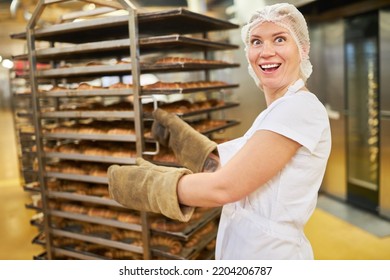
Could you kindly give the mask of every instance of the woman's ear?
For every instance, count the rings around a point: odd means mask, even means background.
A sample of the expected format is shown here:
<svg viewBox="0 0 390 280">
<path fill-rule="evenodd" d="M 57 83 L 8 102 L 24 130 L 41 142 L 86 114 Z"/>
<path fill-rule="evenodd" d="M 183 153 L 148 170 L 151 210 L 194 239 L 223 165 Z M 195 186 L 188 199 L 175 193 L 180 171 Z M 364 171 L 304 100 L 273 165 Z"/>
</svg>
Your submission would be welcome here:
<svg viewBox="0 0 390 280">
<path fill-rule="evenodd" d="M 306 44 L 302 46 L 302 58 L 303 60 L 308 59 L 309 59 L 310 44 Z"/>
</svg>

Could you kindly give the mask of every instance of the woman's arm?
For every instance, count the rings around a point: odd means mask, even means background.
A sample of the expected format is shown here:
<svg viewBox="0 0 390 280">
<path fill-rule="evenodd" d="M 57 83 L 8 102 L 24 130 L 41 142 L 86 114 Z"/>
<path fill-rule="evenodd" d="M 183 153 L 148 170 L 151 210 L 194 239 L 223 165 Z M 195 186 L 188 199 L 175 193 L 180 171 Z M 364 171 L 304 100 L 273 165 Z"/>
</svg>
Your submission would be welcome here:
<svg viewBox="0 0 390 280">
<path fill-rule="evenodd" d="M 291 139 L 271 131 L 265 130 L 259 130 L 253 135 L 239 152 L 223 167 L 212 173 L 200 173 L 183 176 L 180 180 L 177 189 L 179 202 L 184 205 L 202 207 L 214 207 L 221 206 L 228 203 L 240 200 L 254 191 L 275 176 L 291 159 L 302 145 Z"/>
<path fill-rule="evenodd" d="M 215 172 L 219 167 L 220 169 L 220 161 L 216 151 L 215 153 L 213 152 L 214 153 L 210 153 L 208 157 L 206 159 L 203 168 L 202 172 Z"/>
</svg>

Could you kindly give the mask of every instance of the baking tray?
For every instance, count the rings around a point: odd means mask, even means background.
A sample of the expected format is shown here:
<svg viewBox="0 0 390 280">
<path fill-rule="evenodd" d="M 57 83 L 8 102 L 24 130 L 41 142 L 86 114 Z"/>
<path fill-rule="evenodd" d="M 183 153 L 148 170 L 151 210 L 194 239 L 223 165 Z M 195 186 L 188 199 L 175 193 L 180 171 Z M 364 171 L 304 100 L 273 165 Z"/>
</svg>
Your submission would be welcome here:
<svg viewBox="0 0 390 280">
<path fill-rule="evenodd" d="M 30 220 L 30 225 L 34 226 L 39 230 L 43 230 L 44 226 L 44 224 L 42 222 L 34 220 Z"/>
<path fill-rule="evenodd" d="M 13 93 L 13 96 L 18 97 L 30 97 L 30 98 L 32 97 L 31 92 L 17 92 Z"/>
<path fill-rule="evenodd" d="M 54 172 L 45 172 L 45 176 L 54 178 L 70 180 L 76 181 L 80 181 L 94 183 L 108 184 L 108 179 L 107 177 L 103 177 L 86 175 L 68 173 Z"/>
<path fill-rule="evenodd" d="M 184 113 L 180 112 L 175 112 L 176 115 L 183 118 L 197 115 L 202 114 L 214 112 L 220 110 L 228 109 L 231 108 L 239 106 L 239 103 L 230 102 L 226 102 L 224 105 L 209 107 L 211 108 L 196 110 Z M 153 119 L 152 113 L 144 113 L 145 118 L 148 118 Z"/>
<path fill-rule="evenodd" d="M 182 8 L 179 8 L 156 12 L 137 13 L 138 23 L 138 31 L 141 37 L 144 34 L 162 34 L 179 33 L 184 34 L 223 30 L 235 29 L 239 26 L 230 22 L 210 17 L 205 15 L 192 12 Z M 103 40 L 114 38 L 128 38 L 129 34 L 128 28 L 129 22 L 129 15 L 108 17 L 75 22 L 58 24 L 41 28 L 35 30 L 34 35 L 36 40 L 55 41 L 60 42 L 79 43 L 96 41 L 96 38 Z M 16 39 L 26 39 L 26 32 L 11 34 L 11 38 Z M 78 36 L 81 32 L 82 36 Z"/>
<path fill-rule="evenodd" d="M 41 193 L 41 191 L 40 187 L 31 187 L 25 186 L 28 184 L 24 184 L 23 189 L 24 191 L 28 192 L 37 193 Z"/>
<path fill-rule="evenodd" d="M 93 236 L 82 234 L 56 229 L 50 229 L 51 233 L 55 235 L 60 236 L 67 238 L 75 239 L 83 241 L 110 247 L 129 251 L 141 254 L 143 254 L 143 248 L 139 246 L 136 246 L 122 242 L 115 241 Z"/>
<path fill-rule="evenodd" d="M 51 198 L 57 198 L 70 200 L 74 201 L 89 202 L 101 205 L 119 207 L 123 208 L 123 206 L 111 199 L 100 197 L 89 195 L 83 195 L 75 193 L 66 192 L 52 191 L 47 191 L 47 196 Z"/>
<path fill-rule="evenodd" d="M 135 231 L 140 232 L 142 231 L 142 226 L 138 224 L 133 224 L 121 222 L 113 219 L 107 219 L 99 217 L 90 216 L 82 214 L 72 213 L 56 210 L 49 210 L 48 213 L 50 215 L 70 219 L 86 222 L 90 222 L 92 223 L 104 225 L 119 228 L 126 229 Z"/>
<path fill-rule="evenodd" d="M 41 207 L 34 206 L 33 204 L 25 204 L 25 208 L 37 211 L 42 212 L 43 208 Z"/>
<path fill-rule="evenodd" d="M 42 252 L 42 253 L 38 255 L 34 255 L 33 258 L 33 260 L 47 260 L 47 254 L 46 252 Z"/>
<path fill-rule="evenodd" d="M 44 157 L 50 158 L 54 158 L 68 160 L 86 161 L 91 162 L 103 162 L 107 163 L 126 164 L 135 164 L 136 159 L 134 158 L 126 157 L 120 158 L 122 157 L 101 156 L 97 156 L 81 154 L 77 153 L 68 153 L 50 152 L 46 152 Z"/>
<path fill-rule="evenodd" d="M 133 94 L 132 89 L 133 88 L 119 89 L 112 89 L 100 88 L 98 89 L 86 90 L 68 89 L 52 91 L 45 91 L 39 92 L 39 96 L 42 97 L 78 97 L 99 96 L 126 96 L 131 95 Z"/>
<path fill-rule="evenodd" d="M 152 255 L 165 257 L 169 259 L 185 260 L 192 259 L 192 257 L 205 248 L 205 246 L 215 238 L 217 233 L 217 230 L 216 230 L 204 237 L 196 246 L 189 248 L 187 248 L 183 247 L 182 251 L 178 255 L 172 254 L 168 252 L 154 248 L 152 246 L 151 250 L 153 254 Z"/>
<path fill-rule="evenodd" d="M 53 246 L 51 249 L 53 253 L 54 253 L 77 259 L 86 260 L 107 260 L 109 259 L 102 256 L 99 256 L 91 253 L 83 252 L 79 252 L 74 250 L 68 249 L 58 248 Z"/>
<path fill-rule="evenodd" d="M 192 93 L 202 91 L 213 91 L 239 87 L 239 85 L 237 84 L 225 84 L 227 85 L 219 86 L 200 87 L 188 88 L 175 88 L 169 89 L 171 88 L 163 89 L 142 89 L 142 94 L 145 95 L 160 94 L 164 95 L 171 94 L 181 94 Z"/>
<path fill-rule="evenodd" d="M 129 142 L 135 142 L 136 140 L 136 136 L 134 135 L 121 135 L 99 134 L 91 134 L 71 133 L 43 133 L 44 138 L 63 139 L 67 139 L 88 140 L 95 140 L 108 141 Z"/>
<path fill-rule="evenodd" d="M 88 59 L 100 59 L 103 57 L 108 57 L 129 56 L 130 52 L 130 39 L 119 39 L 117 40 L 101 41 L 97 42 L 80 44 L 72 46 L 47 48 L 35 50 L 33 53 L 39 61 L 46 62 L 53 60 Z M 158 51 L 159 52 L 164 51 L 175 50 L 175 54 L 178 51 L 199 51 L 228 50 L 240 48 L 239 46 L 225 42 L 217 42 L 201 38 L 197 38 L 186 35 L 170 34 L 171 35 L 149 37 L 140 39 L 139 42 L 139 47 L 141 54 Z M 17 60 L 27 60 L 28 58 L 27 54 L 20 54 L 12 57 Z M 48 71 L 49 69 L 39 71 Z"/>
<path fill-rule="evenodd" d="M 204 130 L 200 132 L 203 134 L 208 134 L 220 131 L 221 130 L 234 126 L 239 124 L 241 122 L 234 120 L 228 120 L 225 125 L 218 126 L 214 128 L 208 129 L 210 130 Z"/>
<path fill-rule="evenodd" d="M 176 232 L 164 230 L 155 229 L 151 228 L 151 231 L 155 233 L 156 234 L 174 237 L 181 240 L 186 241 L 202 227 L 211 221 L 219 216 L 221 212 L 221 208 L 217 208 L 213 209 L 209 212 L 204 214 L 204 216 L 202 217 L 197 221 L 190 224 L 182 231 Z"/>
<path fill-rule="evenodd" d="M 19 139 L 23 141 L 35 141 L 35 134 L 30 132 L 19 132 Z"/>
<path fill-rule="evenodd" d="M 134 115 L 134 111 L 91 111 L 85 110 L 87 111 L 75 110 L 72 110 L 68 111 L 62 111 L 44 112 L 40 114 L 41 118 L 106 118 L 113 118 L 130 119 L 134 119 L 135 113 Z"/>
<path fill-rule="evenodd" d="M 40 236 L 41 234 L 41 233 L 39 234 L 33 238 L 32 243 L 33 244 L 45 246 L 46 244 L 46 240 L 41 240 Z"/>
<path fill-rule="evenodd" d="M 131 74 L 131 64 L 109 65 L 85 66 L 79 66 L 64 68 L 58 68 L 40 71 L 38 71 L 36 77 L 39 78 L 57 78 L 76 77 L 80 78 L 80 76 L 85 77 L 106 76 L 129 75 Z M 163 65 L 145 64 L 141 64 L 141 72 L 144 73 L 172 72 L 189 71 L 196 71 L 213 70 L 227 68 L 239 67 L 239 64 L 225 63 L 215 63 L 211 64 L 203 63 L 204 64 L 197 63 L 167 64 Z"/>
<path fill-rule="evenodd" d="M 29 118 L 31 119 L 33 114 L 32 112 L 16 112 L 16 116 L 20 118 Z"/>
<path fill-rule="evenodd" d="M 179 51 L 185 51 L 189 52 L 194 51 L 202 51 L 221 50 L 225 50 L 238 49 L 239 45 L 235 45 L 224 42 L 218 42 L 205 39 L 191 37 L 189 36 L 177 34 L 170 34 L 172 35 L 159 36 L 151 37 L 140 39 L 140 50 L 146 52 L 153 52 L 171 49 L 175 50 L 176 54 Z"/>
</svg>

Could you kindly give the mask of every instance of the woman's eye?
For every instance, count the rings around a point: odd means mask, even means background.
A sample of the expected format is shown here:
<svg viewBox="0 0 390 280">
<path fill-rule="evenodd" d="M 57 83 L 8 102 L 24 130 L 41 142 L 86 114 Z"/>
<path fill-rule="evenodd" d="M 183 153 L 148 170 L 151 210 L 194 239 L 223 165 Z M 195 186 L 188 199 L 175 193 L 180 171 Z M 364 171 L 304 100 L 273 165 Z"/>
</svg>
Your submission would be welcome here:
<svg viewBox="0 0 390 280">
<path fill-rule="evenodd" d="M 286 38 L 281 37 L 277 37 L 275 40 L 275 42 L 280 43 L 287 41 L 284 39 Z"/>
<path fill-rule="evenodd" d="M 252 45 L 256 46 L 261 44 L 261 41 L 258 39 L 252 39 L 251 41 L 251 45 Z"/>
</svg>

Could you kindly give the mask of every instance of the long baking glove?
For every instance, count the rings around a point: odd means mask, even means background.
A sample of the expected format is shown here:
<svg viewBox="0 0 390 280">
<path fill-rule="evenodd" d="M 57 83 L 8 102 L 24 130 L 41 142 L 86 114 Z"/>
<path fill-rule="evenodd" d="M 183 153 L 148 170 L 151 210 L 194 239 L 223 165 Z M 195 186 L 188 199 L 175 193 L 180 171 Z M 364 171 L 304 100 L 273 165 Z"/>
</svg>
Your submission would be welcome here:
<svg viewBox="0 0 390 280">
<path fill-rule="evenodd" d="M 136 165 L 126 166 L 111 165 L 108 169 L 109 192 L 111 197 L 119 203 L 128 208 L 141 211 L 160 213 L 167 217 L 181 221 L 186 222 L 190 219 L 194 211 L 194 207 L 179 205 L 177 194 L 177 185 L 180 178 L 185 175 L 193 173 L 185 168 L 179 168 L 160 166 L 155 165 L 146 161 L 141 158 L 137 158 Z"/>
<path fill-rule="evenodd" d="M 169 113 L 161 109 L 156 109 L 153 113 L 154 121 L 152 127 L 152 135 L 159 143 L 172 149 L 179 163 L 190 170 L 195 173 L 202 171 L 206 160 L 210 153 L 214 151 L 217 147 L 217 144 L 205 136 L 194 129 L 188 124 L 173 113 Z"/>
</svg>

